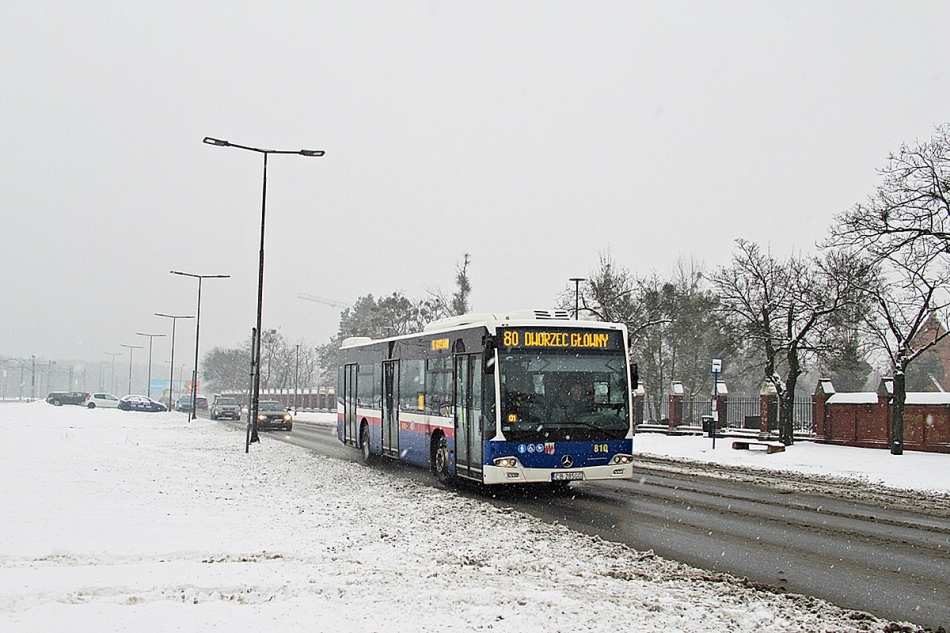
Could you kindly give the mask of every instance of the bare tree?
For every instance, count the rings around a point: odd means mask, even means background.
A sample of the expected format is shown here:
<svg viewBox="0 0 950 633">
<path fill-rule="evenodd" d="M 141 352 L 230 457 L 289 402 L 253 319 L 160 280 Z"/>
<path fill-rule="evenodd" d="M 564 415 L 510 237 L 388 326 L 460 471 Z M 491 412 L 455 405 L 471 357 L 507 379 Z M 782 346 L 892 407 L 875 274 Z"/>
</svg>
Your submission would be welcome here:
<svg viewBox="0 0 950 633">
<path fill-rule="evenodd" d="M 855 268 L 855 261 L 840 252 L 829 252 L 824 259 L 793 257 L 781 262 L 749 241 L 737 240 L 738 250 L 730 266 L 721 268 L 711 277 L 719 295 L 721 311 L 736 323 L 750 341 L 759 346 L 764 359 L 764 377 L 775 388 L 779 402 L 779 437 L 784 444 L 790 445 L 794 442 L 793 427 L 794 398 L 797 383 L 804 370 L 804 364 L 832 344 L 832 340 L 824 335 L 829 331 L 833 315 L 844 306 L 855 300 L 856 293 L 852 275 L 861 272 L 861 267 Z"/>
<path fill-rule="evenodd" d="M 903 144 L 897 153 L 890 154 L 886 166 L 881 170 L 882 182 L 870 198 L 837 216 L 826 245 L 864 253 L 876 266 L 874 283 L 867 286 L 875 309 L 866 321 L 890 361 L 894 376 L 894 392 L 891 437 L 891 453 L 902 454 L 904 441 L 903 410 L 906 394 L 906 373 L 910 364 L 947 335 L 945 330 L 935 329 L 932 337 L 923 336 L 922 331 L 928 318 L 947 310 L 946 286 L 949 280 L 947 265 L 950 248 L 950 126 L 945 124 L 936 128 L 930 140 L 914 146 Z"/>
<path fill-rule="evenodd" d="M 201 365 L 202 377 L 210 383 L 212 389 L 218 391 L 246 389 L 248 384 L 250 352 L 242 348 L 227 348 L 215 347 L 204 355 Z"/>
<path fill-rule="evenodd" d="M 950 125 L 944 124 L 938 127 L 929 141 L 913 146 L 903 144 L 897 153 L 889 155 L 887 164 L 880 172 L 883 180 L 872 197 L 838 216 L 831 230 L 830 245 L 860 249 L 880 261 L 922 240 L 934 240 L 950 252 Z"/>
<path fill-rule="evenodd" d="M 885 261 L 886 265 L 877 269 L 878 275 L 867 290 L 873 301 L 874 310 L 866 322 L 887 355 L 893 370 L 893 408 L 891 438 L 891 453 L 897 455 L 903 454 L 904 434 L 904 406 L 906 399 L 906 377 L 909 365 L 949 335 L 946 329 L 927 326 L 929 320 L 935 318 L 946 323 L 950 312 L 950 300 L 947 295 L 947 287 L 950 281 L 943 248 L 933 241 L 922 240 L 902 246 L 901 250 L 888 256 Z"/>
<path fill-rule="evenodd" d="M 700 264 L 693 262 L 680 262 L 670 279 L 664 279 L 655 273 L 643 278 L 637 278 L 615 263 L 609 254 L 601 254 L 598 268 L 590 274 L 590 279 L 578 287 L 581 310 L 602 320 L 626 323 L 630 336 L 631 355 L 640 366 L 640 375 L 646 391 L 647 415 L 652 419 L 659 419 L 663 399 L 672 380 L 680 380 L 693 397 L 710 387 L 708 367 L 709 359 L 724 352 L 727 346 L 723 344 L 725 337 L 714 309 L 717 299 L 707 287 Z M 575 288 L 569 287 L 559 296 L 559 307 L 573 309 Z"/>
<path fill-rule="evenodd" d="M 418 302 L 419 318 L 421 325 L 444 318 L 463 315 L 470 312 L 469 298 L 471 291 L 471 284 L 468 275 L 468 269 L 471 259 L 469 253 L 464 253 L 462 263 L 456 265 L 455 291 L 449 299 L 439 288 L 427 289 L 428 297 Z"/>
</svg>

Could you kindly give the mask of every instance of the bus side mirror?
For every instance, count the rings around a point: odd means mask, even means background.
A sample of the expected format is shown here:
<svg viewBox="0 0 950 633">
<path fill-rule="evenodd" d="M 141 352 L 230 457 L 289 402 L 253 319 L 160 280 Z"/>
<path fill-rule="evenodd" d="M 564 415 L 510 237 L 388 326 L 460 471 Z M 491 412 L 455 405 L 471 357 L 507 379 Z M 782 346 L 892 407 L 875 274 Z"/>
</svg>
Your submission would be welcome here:
<svg viewBox="0 0 950 633">
<path fill-rule="evenodd" d="M 638 363 L 632 363 L 630 366 L 630 387 L 631 391 L 638 389 L 639 384 Z"/>
<path fill-rule="evenodd" d="M 484 343 L 482 363 L 484 374 L 493 374 L 495 367 L 495 344 L 494 337 L 489 335 L 484 338 Z"/>
</svg>

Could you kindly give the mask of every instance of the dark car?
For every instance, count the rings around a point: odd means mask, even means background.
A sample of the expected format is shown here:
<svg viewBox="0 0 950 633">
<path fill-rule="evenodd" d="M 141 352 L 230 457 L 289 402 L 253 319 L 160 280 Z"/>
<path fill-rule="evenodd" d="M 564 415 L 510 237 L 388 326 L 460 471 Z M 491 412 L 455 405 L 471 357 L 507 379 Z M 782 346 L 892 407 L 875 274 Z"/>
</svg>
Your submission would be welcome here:
<svg viewBox="0 0 950 633">
<path fill-rule="evenodd" d="M 118 409 L 128 411 L 163 412 L 168 410 L 166 406 L 159 402 L 145 396 L 135 395 L 129 395 L 119 400 Z"/>
<path fill-rule="evenodd" d="M 65 404 L 76 405 L 83 405 L 90 394 L 86 392 L 50 392 L 46 399 L 47 402 L 56 406 L 60 406 Z"/>
<path fill-rule="evenodd" d="M 263 430 L 280 429 L 288 431 L 292 431 L 292 415 L 281 402 L 275 401 L 260 401 L 258 407 L 258 421 L 257 425 L 259 430 Z"/>
<path fill-rule="evenodd" d="M 180 397 L 176 402 L 175 407 L 175 411 L 192 412 L 192 399 L 190 395 Z M 208 402 L 206 397 L 202 396 L 198 396 L 196 400 L 197 402 L 197 411 L 204 411 L 208 409 Z"/>
</svg>

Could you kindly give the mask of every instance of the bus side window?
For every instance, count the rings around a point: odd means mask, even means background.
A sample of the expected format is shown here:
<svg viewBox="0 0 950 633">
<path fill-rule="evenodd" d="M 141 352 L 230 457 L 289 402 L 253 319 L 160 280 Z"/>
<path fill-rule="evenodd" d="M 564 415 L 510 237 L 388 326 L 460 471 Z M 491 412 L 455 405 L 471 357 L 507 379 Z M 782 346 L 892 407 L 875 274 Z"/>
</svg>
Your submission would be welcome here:
<svg viewBox="0 0 950 633">
<path fill-rule="evenodd" d="M 377 378 L 376 365 L 372 363 L 361 364 L 358 365 L 357 390 L 358 406 L 365 407 L 373 407 L 378 404 L 376 400 L 377 384 Z"/>
<path fill-rule="evenodd" d="M 424 379 L 425 362 L 421 359 L 404 359 L 401 363 L 400 371 L 399 410 L 407 412 L 418 412 L 420 400 L 424 403 L 425 386 Z"/>
<path fill-rule="evenodd" d="M 446 356 L 444 357 L 432 358 L 427 361 L 426 390 L 426 412 L 432 415 L 451 416 L 454 402 L 454 386 L 452 380 L 452 357 Z"/>
</svg>

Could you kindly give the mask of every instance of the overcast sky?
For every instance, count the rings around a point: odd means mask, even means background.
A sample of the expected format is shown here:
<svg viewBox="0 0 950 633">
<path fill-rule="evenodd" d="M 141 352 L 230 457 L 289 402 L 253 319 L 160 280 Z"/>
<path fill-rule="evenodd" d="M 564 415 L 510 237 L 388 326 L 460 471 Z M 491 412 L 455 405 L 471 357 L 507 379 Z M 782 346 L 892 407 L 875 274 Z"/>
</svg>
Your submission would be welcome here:
<svg viewBox="0 0 950 633">
<path fill-rule="evenodd" d="M 239 345 L 255 323 L 261 200 L 261 155 L 202 144 L 205 135 L 269 149 L 325 149 L 325 157 L 273 156 L 268 165 L 264 327 L 278 328 L 292 342 L 324 343 L 337 329 L 339 309 L 297 298 L 302 292 L 343 302 L 400 291 L 416 299 L 435 287 L 451 293 L 456 265 L 470 252 L 471 302 L 477 312 L 551 306 L 573 276 L 587 277 L 603 252 L 636 274 L 669 273 L 680 258 L 694 257 L 710 269 L 728 262 L 736 238 L 752 239 L 779 254 L 813 250 L 835 214 L 872 194 L 889 151 L 930 136 L 935 126 L 950 119 L 950 52 L 946 35 L 950 4 L 943 2 L 844 3 L 438 2 L 54 2 L 6 0 L 0 32 L 0 355 L 103 360 L 122 343 L 148 345 L 136 332 L 170 333 L 171 322 L 152 313 L 194 314 L 197 284 L 168 271 L 232 275 L 203 283 L 201 347 Z M 179 321 L 179 345 L 193 345 L 193 325 Z M 167 345 L 156 341 L 155 365 L 167 360 Z"/>
</svg>

